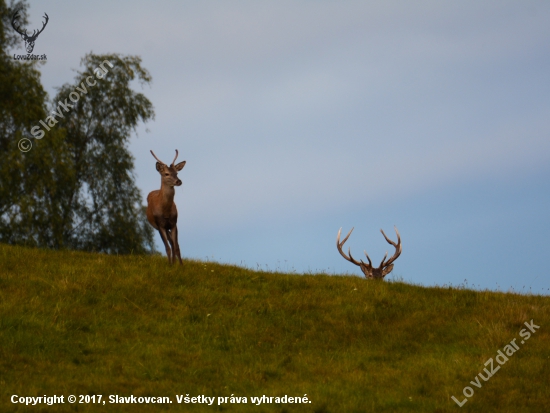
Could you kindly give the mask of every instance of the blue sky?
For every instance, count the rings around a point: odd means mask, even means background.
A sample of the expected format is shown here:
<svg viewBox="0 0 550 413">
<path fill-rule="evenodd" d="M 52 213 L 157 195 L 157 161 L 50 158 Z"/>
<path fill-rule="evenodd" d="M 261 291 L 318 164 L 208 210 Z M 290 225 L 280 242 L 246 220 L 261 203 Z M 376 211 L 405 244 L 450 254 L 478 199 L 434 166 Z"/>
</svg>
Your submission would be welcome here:
<svg viewBox="0 0 550 413">
<path fill-rule="evenodd" d="M 359 268 L 345 261 L 335 249 L 337 229 L 355 229 L 347 244 L 357 258 L 366 250 L 376 263 L 390 247 L 379 232 L 381 228 L 392 238 L 395 224 L 403 237 L 403 252 L 390 276 L 421 285 L 467 284 L 482 288 L 550 293 L 547 253 L 550 217 L 550 3 L 546 1 L 261 1 L 107 1 L 81 2 L 30 0 L 30 27 L 40 27 L 44 11 L 51 19 L 36 43 L 34 54 L 46 53 L 49 61 L 41 69 L 43 83 L 52 98 L 56 87 L 71 81 L 82 57 L 89 52 L 140 55 L 154 82 L 142 90 L 155 106 L 156 119 L 141 128 L 129 147 L 135 158 L 137 183 L 144 196 L 161 186 L 150 149 L 168 163 L 177 148 L 186 163 L 176 197 L 179 213 L 180 244 L 184 256 L 271 269 L 360 274 Z"/>
</svg>

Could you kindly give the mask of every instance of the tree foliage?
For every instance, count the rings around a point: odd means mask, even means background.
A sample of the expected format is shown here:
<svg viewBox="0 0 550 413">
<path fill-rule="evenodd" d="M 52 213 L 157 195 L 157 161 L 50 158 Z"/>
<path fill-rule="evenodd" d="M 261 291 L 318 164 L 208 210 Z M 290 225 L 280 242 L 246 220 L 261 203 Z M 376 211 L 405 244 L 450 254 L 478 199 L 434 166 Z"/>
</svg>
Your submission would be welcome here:
<svg viewBox="0 0 550 413">
<path fill-rule="evenodd" d="M 61 86 L 56 96 L 50 103 L 41 84 L 37 63 L 24 63 L 11 61 L 7 50 L 16 44 L 9 22 L 14 10 L 21 10 L 23 23 L 26 16 L 26 3 L 20 2 L 6 5 L 4 0 L 0 0 L 1 23 L 0 106 L 0 241 L 4 242 L 52 248 L 70 248 L 115 253 L 142 253 L 154 250 L 153 233 L 146 221 L 140 192 L 136 186 L 133 173 L 134 160 L 128 149 L 129 140 L 139 123 L 154 118 L 152 103 L 141 93 L 137 93 L 130 87 L 133 80 L 139 80 L 142 84 L 151 82 L 151 76 L 141 65 L 141 60 L 138 56 L 104 55 L 87 54 L 81 61 L 82 71 L 77 72 L 74 83 Z M 24 153 L 18 147 L 18 143 L 23 137 L 31 140 L 33 149 Z"/>
</svg>

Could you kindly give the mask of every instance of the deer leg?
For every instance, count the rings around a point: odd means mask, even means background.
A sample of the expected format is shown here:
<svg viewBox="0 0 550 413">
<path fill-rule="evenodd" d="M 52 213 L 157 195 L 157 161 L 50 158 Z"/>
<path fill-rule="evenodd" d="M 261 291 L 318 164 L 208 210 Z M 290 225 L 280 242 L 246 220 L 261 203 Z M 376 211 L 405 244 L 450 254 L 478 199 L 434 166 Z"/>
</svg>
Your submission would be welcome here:
<svg viewBox="0 0 550 413">
<path fill-rule="evenodd" d="M 167 230 L 168 241 L 170 245 L 171 249 L 171 263 L 174 264 L 175 262 L 175 247 L 173 241 L 173 233 L 172 229 L 168 229 L 170 230 Z"/>
<path fill-rule="evenodd" d="M 172 264 L 171 251 L 170 244 L 169 246 L 167 234 L 165 229 L 164 228 L 159 226 L 159 232 L 161 236 L 163 243 L 164 243 L 169 262 L 169 264 Z"/>
<path fill-rule="evenodd" d="M 175 252 L 174 260 L 175 262 L 175 257 L 176 255 L 179 260 L 181 266 L 182 264 L 182 260 L 181 258 L 179 244 L 178 239 L 178 235 L 177 226 L 174 226 L 171 233 L 172 237 L 173 251 L 174 254 Z"/>
</svg>

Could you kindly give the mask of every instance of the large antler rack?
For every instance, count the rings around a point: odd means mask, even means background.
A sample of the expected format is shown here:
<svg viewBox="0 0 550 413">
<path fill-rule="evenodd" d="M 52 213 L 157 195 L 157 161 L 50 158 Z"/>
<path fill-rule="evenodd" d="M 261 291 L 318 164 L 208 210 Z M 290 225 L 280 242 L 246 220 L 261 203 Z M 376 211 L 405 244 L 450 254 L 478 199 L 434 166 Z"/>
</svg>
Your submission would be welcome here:
<svg viewBox="0 0 550 413">
<path fill-rule="evenodd" d="M 365 250 L 364 252 L 368 262 L 368 264 L 361 260 L 357 261 L 351 254 L 350 248 L 348 248 L 348 255 L 341 249 L 350 236 L 354 228 L 352 228 L 344 239 L 340 243 L 341 229 L 338 231 L 336 243 L 339 253 L 348 261 L 360 267 L 366 278 L 382 279 L 393 270 L 393 262 L 400 256 L 402 249 L 400 235 L 396 227 L 394 227 L 397 235 L 397 243 L 394 242 L 387 237 L 382 229 L 381 232 L 388 243 L 395 247 L 395 252 L 391 258 L 386 261 L 388 255 L 387 251 L 378 268 L 373 267 L 372 262 Z"/>
</svg>

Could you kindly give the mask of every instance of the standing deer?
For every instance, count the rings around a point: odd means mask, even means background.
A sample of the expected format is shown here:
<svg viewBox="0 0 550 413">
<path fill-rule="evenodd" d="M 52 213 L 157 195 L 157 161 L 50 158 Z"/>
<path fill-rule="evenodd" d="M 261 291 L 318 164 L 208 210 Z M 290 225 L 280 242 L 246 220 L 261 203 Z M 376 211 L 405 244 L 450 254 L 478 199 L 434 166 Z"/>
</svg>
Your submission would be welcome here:
<svg viewBox="0 0 550 413">
<path fill-rule="evenodd" d="M 364 252 L 368 260 L 368 265 L 361 260 L 359 262 L 353 258 L 349 248 L 348 251 L 348 256 L 341 250 L 344 244 L 348 239 L 354 229 L 353 227 L 341 243 L 340 241 L 341 229 L 338 231 L 336 243 L 339 253 L 347 260 L 360 267 L 362 271 L 367 279 L 382 279 L 392 271 L 394 266 L 393 263 L 401 254 L 402 250 L 400 235 L 396 227 L 394 227 L 397 235 L 398 240 L 397 244 L 390 240 L 382 229 L 381 232 L 388 243 L 394 246 L 396 250 L 393 256 L 387 261 L 385 261 L 388 254 L 387 251 L 379 267 L 374 269 L 371 260 L 366 251 Z"/>
<path fill-rule="evenodd" d="M 167 256 L 170 264 L 174 264 L 176 256 L 182 266 L 182 262 L 178 240 L 177 223 L 178 212 L 174 202 L 175 186 L 181 186 L 182 182 L 178 178 L 177 173 L 182 170 L 186 163 L 186 160 L 175 165 L 174 164 L 178 156 L 178 149 L 172 164 L 168 166 L 157 158 L 151 149 L 152 154 L 157 161 L 156 166 L 156 170 L 161 174 L 161 189 L 150 192 L 147 198 L 147 218 L 150 224 L 159 232 L 166 249 Z"/>
</svg>

